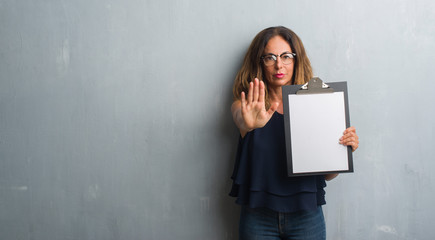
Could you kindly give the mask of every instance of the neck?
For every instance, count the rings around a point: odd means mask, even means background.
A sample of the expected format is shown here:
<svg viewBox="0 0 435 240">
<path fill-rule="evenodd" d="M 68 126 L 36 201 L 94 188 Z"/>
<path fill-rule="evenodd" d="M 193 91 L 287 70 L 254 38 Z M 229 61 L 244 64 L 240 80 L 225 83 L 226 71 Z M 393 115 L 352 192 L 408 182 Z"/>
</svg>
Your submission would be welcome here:
<svg viewBox="0 0 435 240">
<path fill-rule="evenodd" d="M 281 87 L 277 87 L 275 88 L 268 88 L 269 98 L 270 101 L 277 102 L 277 101 L 282 102 L 282 89 Z"/>
</svg>

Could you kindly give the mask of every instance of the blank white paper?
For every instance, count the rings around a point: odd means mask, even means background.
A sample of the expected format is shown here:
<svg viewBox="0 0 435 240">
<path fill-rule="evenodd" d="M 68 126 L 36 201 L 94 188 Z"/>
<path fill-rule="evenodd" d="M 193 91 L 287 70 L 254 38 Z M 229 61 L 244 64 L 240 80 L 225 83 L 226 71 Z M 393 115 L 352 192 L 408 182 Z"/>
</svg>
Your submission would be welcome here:
<svg viewBox="0 0 435 240">
<path fill-rule="evenodd" d="M 289 94 L 289 106 L 291 141 L 293 172 L 297 173 L 320 172 L 349 170 L 348 162 L 347 147 L 339 144 L 339 139 L 341 138 L 346 127 L 345 117 L 344 92 L 336 92 L 332 93 L 299 95 Z"/>
</svg>

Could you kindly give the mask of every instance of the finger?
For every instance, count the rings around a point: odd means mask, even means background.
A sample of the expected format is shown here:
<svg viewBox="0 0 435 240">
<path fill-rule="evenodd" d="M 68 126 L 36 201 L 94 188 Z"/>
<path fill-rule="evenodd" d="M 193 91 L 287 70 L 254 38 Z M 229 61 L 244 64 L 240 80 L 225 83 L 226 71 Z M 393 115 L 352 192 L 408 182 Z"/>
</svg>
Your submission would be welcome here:
<svg viewBox="0 0 435 240">
<path fill-rule="evenodd" d="M 344 146 L 350 146 L 352 147 L 352 151 L 355 151 L 358 147 L 359 146 L 358 142 L 356 142 L 350 141 L 352 142 L 343 143 Z"/>
<path fill-rule="evenodd" d="M 254 102 L 258 101 L 259 95 L 259 82 L 257 78 L 255 78 L 254 83 L 254 92 L 253 101 L 256 101 Z"/>
<path fill-rule="evenodd" d="M 340 143 L 347 145 L 348 142 L 355 142 L 358 140 L 354 137 L 344 137 L 340 138 Z"/>
<path fill-rule="evenodd" d="M 266 101 L 265 100 L 265 89 L 264 82 L 262 81 L 260 81 L 259 97 L 259 101 L 262 102 Z"/>
<path fill-rule="evenodd" d="M 354 151 L 358 148 L 358 144 L 354 142 L 352 142 L 348 145 L 346 146 L 351 146 L 352 147 L 352 151 Z"/>
<path fill-rule="evenodd" d="M 246 99 L 245 94 L 242 90 L 241 95 L 241 105 L 242 113 L 246 107 Z"/>
<path fill-rule="evenodd" d="M 359 137 L 354 133 L 346 133 L 348 134 L 344 134 L 340 139 L 342 140 L 351 138 L 355 139 L 359 139 Z"/>
<path fill-rule="evenodd" d="M 359 138 L 355 131 L 354 132 L 354 128 L 352 129 L 353 128 L 349 128 L 347 129 L 343 132 L 343 136 L 339 139 L 344 139 L 346 138 L 353 137 L 357 139 Z"/>
<path fill-rule="evenodd" d="M 247 96 L 248 104 L 252 102 L 253 100 L 253 87 L 254 89 L 253 85 L 254 85 L 252 81 L 249 83 L 248 98 Z"/>
<path fill-rule="evenodd" d="M 269 115 L 272 115 L 278 108 L 279 104 L 280 103 L 276 102 L 272 104 L 268 111 L 267 111 Z"/>
<path fill-rule="evenodd" d="M 353 152 L 358 149 L 359 145 L 358 147 L 358 144 L 354 145 L 352 145 L 352 150 Z"/>
<path fill-rule="evenodd" d="M 350 143 L 355 142 L 356 142 L 356 139 L 354 138 L 345 138 L 347 139 L 343 139 L 341 142 L 345 145 L 350 145 Z"/>
<path fill-rule="evenodd" d="M 355 127 L 352 126 L 348 128 L 343 132 L 343 135 L 347 133 L 352 133 L 350 132 L 356 133 L 356 131 Z"/>
</svg>

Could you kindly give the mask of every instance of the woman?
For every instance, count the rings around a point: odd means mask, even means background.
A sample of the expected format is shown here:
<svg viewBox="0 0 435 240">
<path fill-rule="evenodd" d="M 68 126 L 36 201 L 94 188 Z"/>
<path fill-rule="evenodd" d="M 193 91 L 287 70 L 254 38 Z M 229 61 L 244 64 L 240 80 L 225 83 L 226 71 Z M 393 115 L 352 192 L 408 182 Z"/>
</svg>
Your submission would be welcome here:
<svg viewBox="0 0 435 240">
<path fill-rule="evenodd" d="M 240 132 L 240 137 L 233 176 L 233 186 L 230 195 L 238 198 L 236 202 L 242 206 L 240 219 L 239 232 L 240 239 L 326 239 L 324 218 L 321 206 L 325 204 L 325 181 L 335 178 L 338 174 L 332 174 L 317 176 L 287 177 L 282 95 L 282 86 L 294 84 L 303 84 L 313 77 L 311 65 L 300 39 L 294 32 L 287 28 L 281 26 L 268 28 L 258 33 L 252 42 L 247 52 L 242 66 L 236 77 L 233 88 L 234 101 L 231 107 L 233 118 Z M 344 131 L 343 135 L 339 140 L 341 144 L 352 147 L 353 151 L 357 150 L 359 142 L 354 127 L 350 127 Z"/>
</svg>

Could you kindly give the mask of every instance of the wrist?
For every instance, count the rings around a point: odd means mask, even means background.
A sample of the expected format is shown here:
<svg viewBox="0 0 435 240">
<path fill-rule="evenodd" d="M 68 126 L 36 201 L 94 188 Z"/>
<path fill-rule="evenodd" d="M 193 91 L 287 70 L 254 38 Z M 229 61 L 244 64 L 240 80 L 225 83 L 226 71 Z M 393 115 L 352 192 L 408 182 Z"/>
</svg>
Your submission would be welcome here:
<svg viewBox="0 0 435 240">
<path fill-rule="evenodd" d="M 245 132 L 250 132 L 254 130 L 254 128 L 250 128 L 245 125 L 244 128 Z"/>
</svg>

